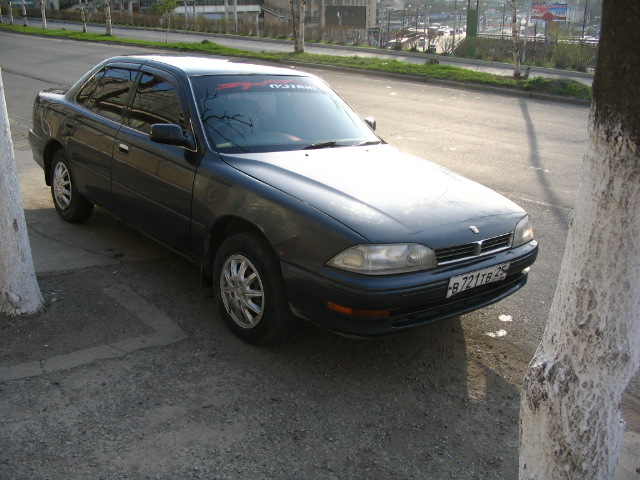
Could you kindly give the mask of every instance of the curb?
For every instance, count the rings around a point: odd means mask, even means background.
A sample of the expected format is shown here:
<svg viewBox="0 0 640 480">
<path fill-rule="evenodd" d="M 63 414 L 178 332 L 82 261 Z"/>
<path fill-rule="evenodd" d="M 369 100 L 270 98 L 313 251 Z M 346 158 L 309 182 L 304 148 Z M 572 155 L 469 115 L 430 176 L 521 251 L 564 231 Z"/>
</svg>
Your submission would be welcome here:
<svg viewBox="0 0 640 480">
<path fill-rule="evenodd" d="M 432 78 L 388 72 L 383 72 L 374 70 L 360 69 L 349 67 L 327 65 L 304 62 L 286 61 L 277 61 L 276 63 L 302 67 L 329 70 L 336 72 L 342 72 L 356 74 L 364 74 L 383 78 L 398 79 L 452 88 L 469 89 L 518 97 L 572 104 L 582 106 L 590 106 L 592 101 L 557 95 L 534 92 L 529 92 L 522 90 L 472 83 L 458 82 L 451 80 Z M 243 61 L 242 57 L 228 57 L 231 58 L 237 58 Z"/>
<path fill-rule="evenodd" d="M 103 287 L 103 291 L 109 295 L 114 301 L 137 317 L 139 321 L 152 328 L 153 332 L 148 334 L 126 339 L 110 344 L 105 344 L 74 351 L 70 353 L 20 364 L 0 367 L 0 382 L 33 377 L 67 370 L 101 360 L 120 358 L 139 350 L 153 347 L 166 346 L 176 343 L 188 338 L 187 334 L 162 310 L 145 299 L 139 294 L 121 285 Z"/>
</svg>

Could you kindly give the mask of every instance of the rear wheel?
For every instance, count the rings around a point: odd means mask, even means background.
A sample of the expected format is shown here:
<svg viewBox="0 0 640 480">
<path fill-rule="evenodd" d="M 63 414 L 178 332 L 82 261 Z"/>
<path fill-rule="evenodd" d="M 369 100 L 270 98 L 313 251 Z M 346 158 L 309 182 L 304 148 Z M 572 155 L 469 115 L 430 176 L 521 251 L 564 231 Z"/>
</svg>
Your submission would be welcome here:
<svg viewBox="0 0 640 480">
<path fill-rule="evenodd" d="M 293 330 L 297 322 L 290 311 L 278 262 L 271 248 L 257 235 L 244 233 L 231 236 L 221 245 L 214 262 L 213 275 L 217 303 L 224 320 L 233 333 L 243 340 L 250 343 L 267 343 L 282 339 Z"/>
<path fill-rule="evenodd" d="M 55 207 L 59 215 L 65 220 L 72 223 L 77 223 L 86 220 L 92 213 L 94 205 L 79 194 L 70 170 L 66 156 L 63 150 L 59 150 L 54 154 L 50 172 L 51 178 L 51 193 Z"/>
</svg>

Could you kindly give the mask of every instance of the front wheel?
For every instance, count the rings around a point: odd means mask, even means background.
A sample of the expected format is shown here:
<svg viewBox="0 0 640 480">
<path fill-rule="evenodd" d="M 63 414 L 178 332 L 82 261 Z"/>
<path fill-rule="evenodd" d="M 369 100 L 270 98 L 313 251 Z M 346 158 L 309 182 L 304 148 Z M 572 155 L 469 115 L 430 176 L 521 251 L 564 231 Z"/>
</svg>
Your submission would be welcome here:
<svg viewBox="0 0 640 480">
<path fill-rule="evenodd" d="M 94 205 L 79 194 L 70 170 L 66 156 L 63 150 L 59 150 L 54 154 L 50 172 L 51 178 L 51 193 L 55 207 L 59 215 L 65 220 L 72 223 L 77 223 L 86 220 L 92 213 Z"/>
<path fill-rule="evenodd" d="M 227 325 L 236 336 L 249 343 L 267 343 L 282 339 L 294 328 L 297 322 L 290 311 L 278 262 L 271 248 L 258 235 L 242 233 L 231 236 L 222 244 L 216 256 L 213 269 L 214 287 L 216 291 L 216 300 L 221 313 Z"/>
</svg>

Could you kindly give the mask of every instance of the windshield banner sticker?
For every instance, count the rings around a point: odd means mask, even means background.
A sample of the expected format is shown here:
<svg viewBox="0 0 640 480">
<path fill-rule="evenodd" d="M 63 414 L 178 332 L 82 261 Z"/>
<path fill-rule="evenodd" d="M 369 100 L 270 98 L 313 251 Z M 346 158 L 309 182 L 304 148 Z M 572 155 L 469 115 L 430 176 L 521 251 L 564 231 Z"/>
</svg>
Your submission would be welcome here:
<svg viewBox="0 0 640 480">
<path fill-rule="evenodd" d="M 314 91 L 318 89 L 314 86 L 305 83 L 304 79 L 293 79 L 283 80 L 270 79 L 259 82 L 239 82 L 219 84 L 216 88 L 217 91 L 223 90 L 238 89 L 246 91 L 250 89 L 254 90 L 277 89 L 313 90 Z"/>
</svg>

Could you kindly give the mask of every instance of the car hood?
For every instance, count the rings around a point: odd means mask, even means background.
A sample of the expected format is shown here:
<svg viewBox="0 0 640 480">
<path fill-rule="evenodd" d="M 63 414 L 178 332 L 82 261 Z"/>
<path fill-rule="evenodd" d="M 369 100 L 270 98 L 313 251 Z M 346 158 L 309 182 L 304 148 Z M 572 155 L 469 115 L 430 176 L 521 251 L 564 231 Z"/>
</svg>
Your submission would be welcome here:
<svg viewBox="0 0 640 480">
<path fill-rule="evenodd" d="M 475 241 L 511 232 L 525 213 L 520 207 L 496 192 L 426 160 L 403 153 L 388 145 L 330 148 L 317 150 L 238 154 L 222 154 L 223 160 L 235 168 L 306 203 L 339 221 L 373 243 L 418 242 L 436 248 Z M 471 225 L 480 230 L 480 235 L 472 233 Z"/>
</svg>

